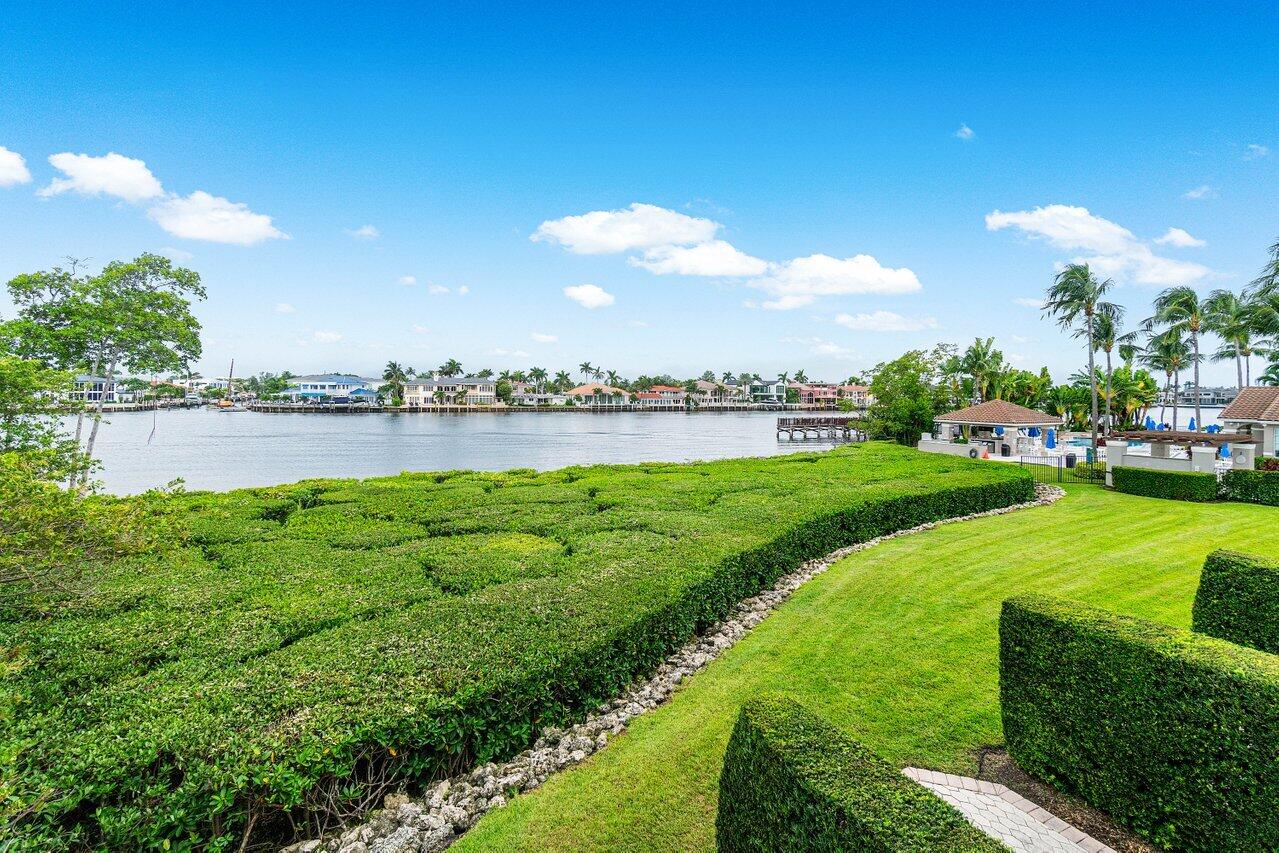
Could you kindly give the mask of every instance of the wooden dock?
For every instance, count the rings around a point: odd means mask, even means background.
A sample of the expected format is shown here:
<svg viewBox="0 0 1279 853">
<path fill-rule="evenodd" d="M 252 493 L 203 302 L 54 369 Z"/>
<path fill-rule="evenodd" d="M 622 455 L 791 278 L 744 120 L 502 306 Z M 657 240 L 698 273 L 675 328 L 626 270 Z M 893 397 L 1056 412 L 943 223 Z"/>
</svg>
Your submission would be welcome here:
<svg viewBox="0 0 1279 853">
<path fill-rule="evenodd" d="M 860 429 L 860 418 L 845 415 L 844 417 L 784 417 L 777 420 L 777 439 L 798 440 L 819 439 L 853 441 L 866 441 L 865 433 Z"/>
<path fill-rule="evenodd" d="M 246 407 L 251 411 L 269 413 L 315 413 L 332 414 L 336 413 L 347 414 L 378 413 L 385 411 L 383 406 L 364 403 L 308 403 L 304 404 L 269 402 L 249 402 Z"/>
</svg>

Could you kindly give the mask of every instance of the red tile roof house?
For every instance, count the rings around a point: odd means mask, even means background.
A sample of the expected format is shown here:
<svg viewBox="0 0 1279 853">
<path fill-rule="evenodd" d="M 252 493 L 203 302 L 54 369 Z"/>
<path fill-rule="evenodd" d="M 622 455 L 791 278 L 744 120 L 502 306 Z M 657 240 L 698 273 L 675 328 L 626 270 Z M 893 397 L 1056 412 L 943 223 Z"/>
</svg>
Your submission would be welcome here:
<svg viewBox="0 0 1279 853">
<path fill-rule="evenodd" d="M 623 389 L 610 386 L 600 383 L 587 383 L 564 392 L 566 397 L 582 405 L 600 408 L 620 408 L 629 404 L 632 395 Z"/>
<path fill-rule="evenodd" d="M 870 387 L 862 385 L 839 385 L 836 390 L 840 399 L 850 399 L 856 409 L 867 409 L 873 398 L 870 394 Z"/>
<path fill-rule="evenodd" d="M 635 402 L 645 408 L 662 408 L 683 407 L 685 403 L 686 392 L 683 388 L 674 386 L 655 385 L 651 390 L 638 392 L 634 396 Z"/>
<path fill-rule="evenodd" d="M 789 383 L 789 388 L 798 392 L 800 405 L 805 408 L 828 409 L 834 409 L 839 396 L 836 386 L 824 383 L 793 383 Z"/>
<path fill-rule="evenodd" d="M 1223 424 L 1237 432 L 1248 432 L 1259 442 L 1258 453 L 1262 456 L 1279 456 L 1279 387 L 1267 387 L 1253 386 L 1242 389 L 1233 401 L 1221 413 L 1219 417 Z"/>
</svg>

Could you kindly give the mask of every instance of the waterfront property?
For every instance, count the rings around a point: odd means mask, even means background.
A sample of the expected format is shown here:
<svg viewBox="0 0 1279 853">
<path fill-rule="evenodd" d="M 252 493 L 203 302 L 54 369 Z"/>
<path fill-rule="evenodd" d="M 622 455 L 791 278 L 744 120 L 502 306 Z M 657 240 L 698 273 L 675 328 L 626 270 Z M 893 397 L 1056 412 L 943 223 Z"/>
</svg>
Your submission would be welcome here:
<svg viewBox="0 0 1279 853">
<path fill-rule="evenodd" d="M 787 386 L 785 382 L 780 379 L 774 380 L 756 379 L 751 381 L 748 392 L 752 401 L 756 403 L 775 406 L 783 406 L 786 402 L 786 394 Z"/>
<path fill-rule="evenodd" d="M 82 401 L 88 404 L 127 402 L 123 397 L 124 392 L 119 388 L 116 380 L 88 374 L 80 374 L 75 376 L 73 389 L 67 396 L 72 399 Z"/>
<path fill-rule="evenodd" d="M 353 393 L 359 391 L 373 392 L 374 396 L 380 384 L 378 380 L 346 374 L 315 374 L 292 377 L 282 394 L 295 402 L 311 400 L 322 400 L 336 402 L 350 402 L 354 398 Z"/>
<path fill-rule="evenodd" d="M 1249 435 L 1258 440 L 1258 455 L 1274 457 L 1279 454 L 1279 387 L 1249 387 L 1242 390 L 1230 405 L 1223 410 L 1219 418 L 1223 423 L 1237 432 Z"/>
<path fill-rule="evenodd" d="M 622 409 L 630 403 L 632 394 L 626 390 L 596 382 L 583 384 L 570 389 L 565 392 L 565 396 L 582 405 L 598 408 L 611 408 Z"/>
<path fill-rule="evenodd" d="M 973 406 L 939 415 L 935 419 L 939 429 L 936 436 L 925 434 L 917 445 L 920 450 L 976 457 L 986 454 L 1006 457 L 1028 453 L 1039 453 L 1043 447 L 1043 435 L 1046 430 L 1061 427 L 1061 418 L 1003 400 L 991 400 Z"/>
<path fill-rule="evenodd" d="M 472 376 L 460 377 L 415 377 L 404 384 L 404 405 L 411 408 L 447 405 L 491 406 L 497 404 L 496 379 Z"/>
</svg>

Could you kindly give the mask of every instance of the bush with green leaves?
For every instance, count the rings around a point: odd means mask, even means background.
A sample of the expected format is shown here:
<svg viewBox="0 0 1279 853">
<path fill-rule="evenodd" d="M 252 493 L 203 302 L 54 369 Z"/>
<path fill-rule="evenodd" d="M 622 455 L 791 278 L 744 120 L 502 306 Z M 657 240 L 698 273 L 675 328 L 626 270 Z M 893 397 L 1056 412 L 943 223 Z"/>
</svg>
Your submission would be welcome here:
<svg viewBox="0 0 1279 853">
<path fill-rule="evenodd" d="M 1000 623 L 1000 701 L 1004 733 L 1009 751 L 1025 771 L 1098 807 L 1161 847 L 1183 850 L 1273 850 L 1279 847 L 1279 676 L 1279 657 L 1193 632 L 1116 614 L 1075 602 L 1035 595 L 1015 597 L 1004 602 Z"/>
<path fill-rule="evenodd" d="M 1279 471 L 1232 469 L 1224 474 L 1222 481 L 1222 492 L 1228 500 L 1275 506 L 1279 506 Z"/>
<path fill-rule="evenodd" d="M 868 748 L 791 699 L 763 696 L 744 705 L 731 734 L 719 780 L 719 805 L 716 823 L 716 849 L 722 853 L 756 853 L 853 850 L 880 851 L 997 851 L 1007 849 L 968 823 L 959 812 Z"/>
<path fill-rule="evenodd" d="M 1033 498 L 1032 481 L 1022 470 L 873 443 L 823 453 L 690 464 L 574 467 L 547 472 L 409 474 L 369 480 L 316 480 L 278 488 L 178 495 L 187 544 L 162 559 L 138 558 L 104 564 L 92 578 L 94 594 L 50 619 L 0 621 L 9 713 L 0 716 L 0 742 L 9 745 L 0 778 L 10 830 L 36 846 L 137 847 L 171 845 L 235 847 L 251 824 L 255 840 L 282 840 L 356 811 L 392 785 L 424 781 L 528 747 L 543 727 L 575 720 L 657 666 L 667 654 L 799 563 L 847 545 L 919 524 L 1023 502 Z"/>
<path fill-rule="evenodd" d="M 1205 561 L 1193 606 L 1193 625 L 1194 631 L 1279 655 L 1279 562 L 1226 550 L 1218 550 L 1211 553 Z"/>
<path fill-rule="evenodd" d="M 1208 502 L 1217 500 L 1219 496 L 1219 485 L 1215 473 L 1170 471 L 1123 466 L 1117 466 L 1111 472 L 1113 486 L 1117 491 L 1140 496 L 1197 502 Z"/>
<path fill-rule="evenodd" d="M 1279 458 L 1273 457 L 1258 457 L 1255 461 L 1254 466 L 1257 471 L 1279 471 Z"/>
</svg>

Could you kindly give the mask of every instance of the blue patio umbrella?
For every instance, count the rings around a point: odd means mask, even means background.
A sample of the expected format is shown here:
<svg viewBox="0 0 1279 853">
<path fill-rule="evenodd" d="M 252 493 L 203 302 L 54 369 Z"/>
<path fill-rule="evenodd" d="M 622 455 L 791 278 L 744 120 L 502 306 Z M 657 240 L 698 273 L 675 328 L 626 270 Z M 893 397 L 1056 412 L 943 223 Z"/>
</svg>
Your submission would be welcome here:
<svg viewBox="0 0 1279 853">
<path fill-rule="evenodd" d="M 1003 426 L 996 426 L 994 430 L 995 435 L 999 436 L 1003 436 L 1005 431 Z"/>
<path fill-rule="evenodd" d="M 1206 428 L 1206 432 L 1213 434 L 1219 433 L 1222 429 L 1220 425 L 1216 424 L 1212 424 Z"/>
<path fill-rule="evenodd" d="M 1191 417 L 1189 423 L 1188 427 L 1189 431 L 1197 431 L 1196 425 L 1196 421 L 1194 417 Z"/>
<path fill-rule="evenodd" d="M 1054 449 L 1056 446 L 1056 434 L 1054 429 L 1050 428 L 1047 431 L 1045 446 L 1049 449 Z"/>
<path fill-rule="evenodd" d="M 1156 428 L 1156 423 L 1153 418 L 1148 415 L 1145 421 L 1145 430 L 1152 430 Z"/>
<path fill-rule="evenodd" d="M 1030 427 L 1028 430 L 1028 437 L 1034 438 L 1040 436 L 1040 429 L 1037 427 Z"/>
<path fill-rule="evenodd" d="M 1229 448 L 1229 444 L 1222 444 L 1220 451 L 1220 455 L 1223 459 L 1231 457 L 1231 453 Z"/>
</svg>

